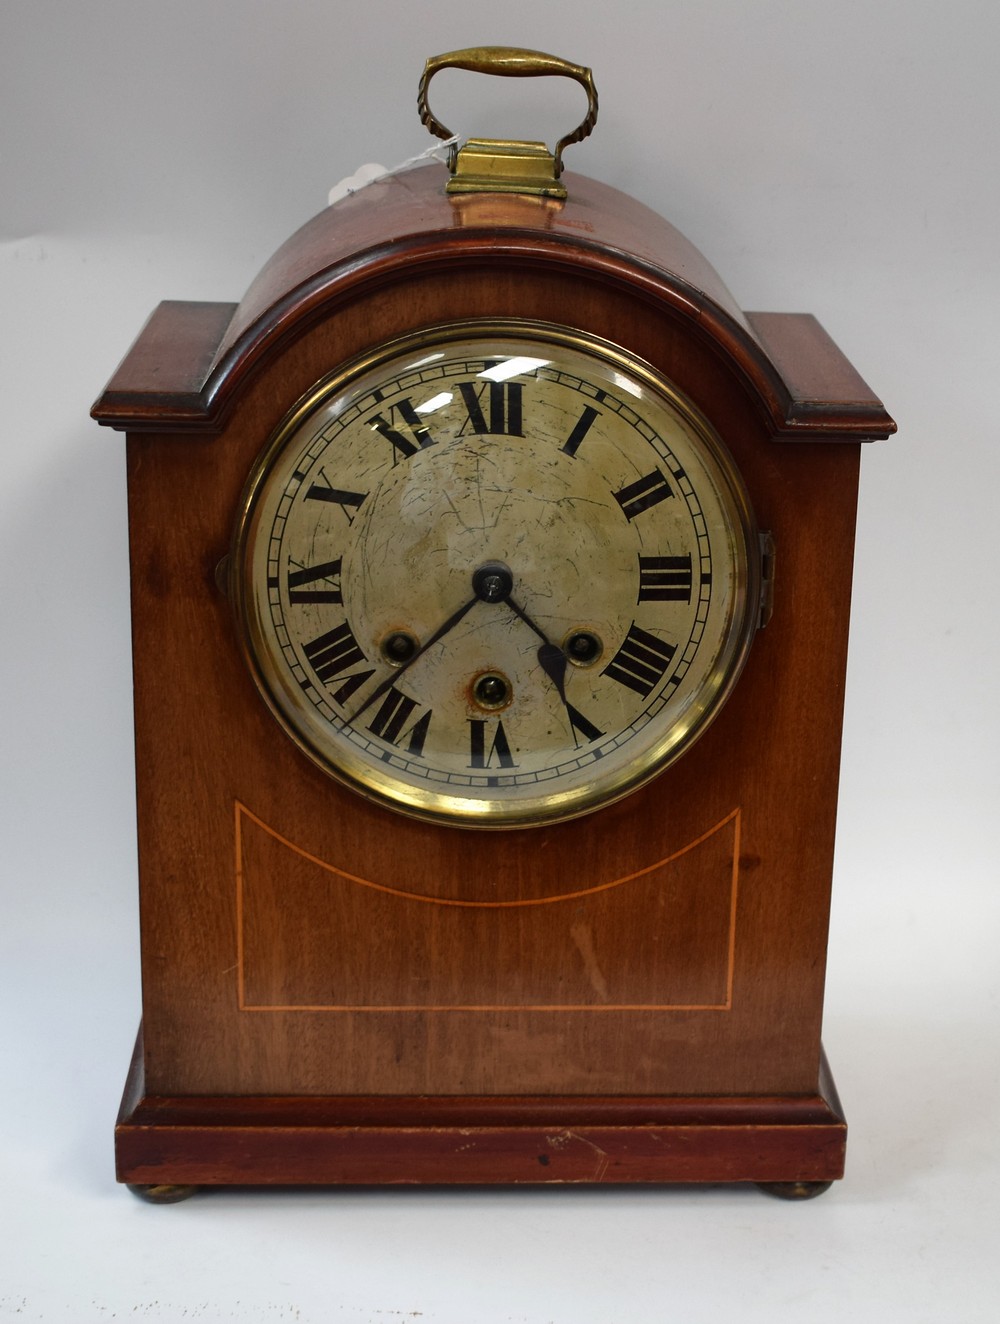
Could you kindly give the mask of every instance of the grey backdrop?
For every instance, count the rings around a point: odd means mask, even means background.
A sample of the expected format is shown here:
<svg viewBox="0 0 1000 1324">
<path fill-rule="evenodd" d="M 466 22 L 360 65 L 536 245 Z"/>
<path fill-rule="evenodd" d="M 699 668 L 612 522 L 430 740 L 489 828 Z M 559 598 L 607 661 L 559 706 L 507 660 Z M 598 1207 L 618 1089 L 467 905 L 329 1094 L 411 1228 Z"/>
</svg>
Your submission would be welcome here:
<svg viewBox="0 0 1000 1324">
<path fill-rule="evenodd" d="M 6 419 L 0 474 L 2 793 L 0 964 L 4 1031 L 0 1056 L 0 1318 L 363 1321 L 414 1316 L 435 1324 L 714 1320 L 730 1309 L 751 1320 L 993 1320 L 998 1302 L 991 1228 L 997 1221 L 997 608 L 998 105 L 1000 10 L 993 0 L 619 0 L 335 4 L 330 0 L 5 0 L 0 13 L 0 374 Z M 111 1127 L 139 1012 L 122 439 L 89 423 L 88 407 L 159 298 L 236 300 L 271 250 L 324 203 L 329 186 L 367 160 L 393 166 L 429 143 L 415 115 L 415 86 L 426 55 L 484 42 L 536 46 L 594 66 L 603 109 L 594 139 L 568 151 L 569 167 L 613 183 L 662 212 L 706 251 L 745 308 L 814 311 L 889 406 L 901 435 L 865 451 L 825 1039 L 852 1124 L 847 1181 L 811 1206 L 785 1206 L 748 1191 L 559 1191 L 222 1194 L 167 1210 L 143 1206 L 112 1184 Z M 435 106 L 454 128 L 552 138 L 581 111 L 571 83 L 510 83 L 442 74 Z"/>
</svg>

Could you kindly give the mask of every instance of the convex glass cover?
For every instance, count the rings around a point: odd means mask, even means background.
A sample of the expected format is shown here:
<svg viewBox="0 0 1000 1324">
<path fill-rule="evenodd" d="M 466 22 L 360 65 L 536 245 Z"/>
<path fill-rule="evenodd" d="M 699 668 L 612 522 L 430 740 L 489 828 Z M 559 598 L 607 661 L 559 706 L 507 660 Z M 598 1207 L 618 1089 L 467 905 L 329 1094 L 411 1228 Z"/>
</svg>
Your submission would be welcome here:
<svg viewBox="0 0 1000 1324">
<path fill-rule="evenodd" d="M 276 717 L 313 762 L 363 795 L 410 814 L 467 827 L 524 827 L 587 813 L 634 790 L 678 757 L 703 730 L 733 688 L 760 617 L 759 545 L 749 501 L 728 452 L 707 421 L 678 391 L 646 366 L 604 342 L 541 323 L 455 323 L 400 340 L 316 386 L 279 427 L 251 477 L 236 535 L 231 586 L 251 671 Z"/>
</svg>

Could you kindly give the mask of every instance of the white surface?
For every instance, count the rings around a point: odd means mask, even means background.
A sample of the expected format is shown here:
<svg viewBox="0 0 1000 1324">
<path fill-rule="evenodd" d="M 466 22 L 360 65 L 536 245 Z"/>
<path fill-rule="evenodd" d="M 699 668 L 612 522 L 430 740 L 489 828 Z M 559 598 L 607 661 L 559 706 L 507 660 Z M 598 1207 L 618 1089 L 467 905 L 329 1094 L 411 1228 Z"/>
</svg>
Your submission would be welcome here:
<svg viewBox="0 0 1000 1324">
<path fill-rule="evenodd" d="M 624 0 L 612 10 L 594 0 L 337 4 L 318 0 L 6 0 L 0 15 L 0 373 L 6 419 L 1 492 L 3 734 L 0 1121 L 0 1319 L 104 1321 L 109 1319 L 577 1324 L 715 1320 L 992 1321 L 1000 1314 L 997 1021 L 997 532 L 998 169 L 1000 10 L 993 0 Z M 813 1204 L 786 1205 L 743 1190 L 222 1193 L 166 1209 L 142 1205 L 112 1183 L 111 1127 L 139 1012 L 122 438 L 88 423 L 88 407 L 159 298 L 236 300 L 270 252 L 323 203 L 329 186 L 367 160 L 401 161 L 427 145 L 413 105 L 423 57 L 480 42 L 530 45 L 594 65 L 603 111 L 594 139 L 567 152 L 568 166 L 623 188 L 665 214 L 706 251 L 745 308 L 813 311 L 886 401 L 901 436 L 865 453 L 825 1040 L 852 1125 L 847 1181 Z M 470 84 L 444 73 L 434 107 L 451 127 L 550 137 L 580 112 L 580 91 L 568 83 Z M 512 85 L 534 116 L 501 111 Z"/>
</svg>

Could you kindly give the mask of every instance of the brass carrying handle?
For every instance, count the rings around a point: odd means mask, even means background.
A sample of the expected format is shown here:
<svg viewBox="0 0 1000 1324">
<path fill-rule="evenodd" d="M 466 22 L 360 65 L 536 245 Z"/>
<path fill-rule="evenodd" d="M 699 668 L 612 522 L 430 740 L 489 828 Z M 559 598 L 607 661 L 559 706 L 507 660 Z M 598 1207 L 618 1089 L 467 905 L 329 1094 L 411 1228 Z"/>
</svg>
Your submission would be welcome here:
<svg viewBox="0 0 1000 1324">
<path fill-rule="evenodd" d="M 587 115 L 579 126 L 559 140 L 554 150 L 555 178 L 562 173 L 562 154 L 564 147 L 588 137 L 597 121 L 598 97 L 590 69 L 538 51 L 509 47 L 480 47 L 455 51 L 427 59 L 419 85 L 418 106 L 421 121 L 431 133 L 443 139 L 455 136 L 434 115 L 429 106 L 427 95 L 431 78 L 442 69 L 451 67 L 478 73 L 515 77 L 531 77 L 555 75 L 566 76 L 576 81 L 585 89 L 588 99 Z"/>
</svg>

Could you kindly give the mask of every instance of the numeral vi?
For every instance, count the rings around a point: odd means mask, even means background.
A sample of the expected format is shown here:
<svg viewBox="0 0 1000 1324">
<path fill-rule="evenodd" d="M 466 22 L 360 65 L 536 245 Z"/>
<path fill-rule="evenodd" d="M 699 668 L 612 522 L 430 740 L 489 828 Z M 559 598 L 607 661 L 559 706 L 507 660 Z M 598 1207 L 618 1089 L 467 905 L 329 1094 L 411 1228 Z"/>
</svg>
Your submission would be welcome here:
<svg viewBox="0 0 1000 1324">
<path fill-rule="evenodd" d="M 487 750 L 487 722 L 479 719 L 470 719 L 470 767 L 477 769 L 487 769 L 495 765 L 504 768 L 512 768 L 516 766 L 502 722 L 497 722 L 492 742 Z"/>
</svg>

